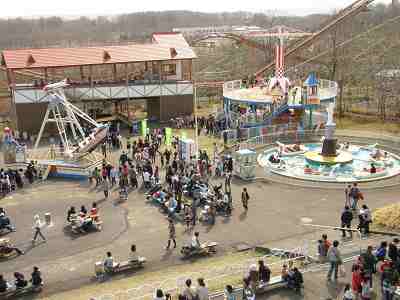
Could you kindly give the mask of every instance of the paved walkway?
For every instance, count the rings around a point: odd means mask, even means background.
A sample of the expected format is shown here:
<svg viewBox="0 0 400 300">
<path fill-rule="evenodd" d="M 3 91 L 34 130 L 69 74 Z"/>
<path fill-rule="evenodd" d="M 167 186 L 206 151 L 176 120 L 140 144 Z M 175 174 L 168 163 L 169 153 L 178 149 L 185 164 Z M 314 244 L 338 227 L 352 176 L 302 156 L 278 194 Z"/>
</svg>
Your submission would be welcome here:
<svg viewBox="0 0 400 300">
<path fill-rule="evenodd" d="M 25 190 L 0 201 L 1 205 L 5 207 L 16 224 L 18 231 L 8 236 L 24 249 L 29 250 L 26 255 L 7 261 L 0 262 L 0 268 L 9 277 L 13 271 L 29 272 L 34 264 L 42 268 L 47 285 L 46 292 L 51 293 L 78 287 L 91 281 L 94 262 L 103 258 L 106 251 L 110 250 L 119 259 L 126 257 L 131 243 L 137 244 L 139 253 L 143 253 L 148 257 L 149 263 L 147 270 L 157 270 L 169 265 L 183 264 L 177 251 L 165 255 L 164 247 L 168 232 L 165 217 L 153 206 L 146 202 L 142 194 L 135 191 L 130 194 L 128 202 L 121 205 L 115 205 L 114 201 L 117 197 L 117 193 L 113 194 L 109 200 L 102 202 L 102 192 L 93 191 L 83 184 L 72 182 L 50 182 Z M 231 250 L 240 242 L 252 245 L 264 244 L 276 247 L 302 247 L 307 244 L 314 247 L 309 241 L 318 239 L 322 231 L 302 226 L 302 217 L 310 218 L 315 224 L 338 225 L 338 214 L 343 204 L 342 192 L 324 190 L 311 190 L 281 185 L 256 182 L 247 185 L 250 195 L 249 213 L 245 214 L 241 208 L 240 195 L 244 183 L 234 180 L 233 191 L 235 208 L 232 217 L 228 218 L 219 217 L 213 227 L 198 225 L 197 227 L 203 240 L 214 240 L 220 242 L 219 255 Z M 83 204 L 90 208 L 92 201 L 100 201 L 100 209 L 104 222 L 104 231 L 72 239 L 64 230 L 66 209 L 72 204 L 78 207 Z M 29 241 L 32 235 L 32 222 L 33 214 L 51 212 L 53 217 L 54 225 L 44 232 L 49 241 L 31 249 Z M 366 195 L 366 202 L 373 208 L 397 201 L 398 189 L 390 189 L 383 191 L 369 191 Z M 178 247 L 191 237 L 181 225 L 177 226 Z"/>
<path fill-rule="evenodd" d="M 167 253 L 163 250 L 168 234 L 166 218 L 156 207 L 146 202 L 141 191 L 131 191 L 128 202 L 121 204 L 114 203 L 118 196 L 115 190 L 109 199 L 104 202 L 102 192 L 90 187 L 86 183 L 50 180 L 44 183 L 32 186 L 0 200 L 0 206 L 4 206 L 17 226 L 17 232 L 8 235 L 16 244 L 27 251 L 26 255 L 10 260 L 0 262 L 0 269 L 9 279 L 15 270 L 28 274 L 35 264 L 41 267 L 46 283 L 45 295 L 78 288 L 93 282 L 94 262 L 103 259 L 106 251 L 112 251 L 117 259 L 126 259 L 131 243 L 137 244 L 139 253 L 145 255 L 149 262 L 145 271 L 160 270 L 166 267 L 184 264 L 177 250 Z M 324 231 L 304 226 L 304 218 L 310 219 L 312 223 L 326 225 L 338 225 L 340 211 L 343 207 L 344 197 L 343 191 L 291 186 L 262 181 L 247 183 L 234 179 L 233 184 L 233 199 L 235 208 L 230 218 L 218 217 L 216 224 L 212 226 L 196 225 L 202 240 L 214 240 L 220 243 L 218 255 L 233 251 L 237 243 L 245 243 L 251 246 L 263 244 L 272 247 L 286 248 L 307 247 L 310 252 L 316 251 L 314 242 Z M 89 209 L 93 201 L 98 202 L 104 223 L 104 231 L 77 237 L 72 236 L 64 229 L 67 208 L 74 204 L 78 209 L 83 203 Z M 29 241 L 32 236 L 33 215 L 37 213 L 42 215 L 47 212 L 51 212 L 54 224 L 43 232 L 48 238 L 48 242 L 32 247 Z M 366 202 L 372 209 L 398 201 L 398 186 L 382 190 L 370 190 L 365 193 Z M 247 214 L 241 209 L 240 192 L 245 185 L 250 192 L 249 210 Z M 177 227 L 178 247 L 191 237 L 180 223 Z M 97 287 L 97 295 L 107 293 L 109 285 L 105 284 Z"/>
</svg>

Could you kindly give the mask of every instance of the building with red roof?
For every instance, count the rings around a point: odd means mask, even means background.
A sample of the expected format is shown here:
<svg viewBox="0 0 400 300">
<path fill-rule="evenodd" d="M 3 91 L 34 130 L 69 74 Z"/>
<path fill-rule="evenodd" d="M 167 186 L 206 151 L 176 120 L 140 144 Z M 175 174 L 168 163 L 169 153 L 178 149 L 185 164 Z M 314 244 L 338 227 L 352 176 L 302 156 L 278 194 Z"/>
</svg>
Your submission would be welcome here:
<svg viewBox="0 0 400 300">
<path fill-rule="evenodd" d="M 118 118 L 130 123 L 136 118 L 134 112 L 130 108 L 139 103 L 145 103 L 148 118 L 163 121 L 175 117 L 193 113 L 193 95 L 192 62 L 197 56 L 181 34 L 168 32 L 166 33 L 153 33 L 151 42 L 143 44 L 133 43 L 122 45 L 109 45 L 85 47 L 63 48 L 58 47 L 4 50 L 1 54 L 1 64 L 6 71 L 18 122 L 18 129 L 32 134 L 36 134 L 45 113 L 49 99 L 43 89 L 44 85 L 67 78 L 70 84 L 65 91 L 68 98 L 95 118 L 112 119 Z"/>
</svg>

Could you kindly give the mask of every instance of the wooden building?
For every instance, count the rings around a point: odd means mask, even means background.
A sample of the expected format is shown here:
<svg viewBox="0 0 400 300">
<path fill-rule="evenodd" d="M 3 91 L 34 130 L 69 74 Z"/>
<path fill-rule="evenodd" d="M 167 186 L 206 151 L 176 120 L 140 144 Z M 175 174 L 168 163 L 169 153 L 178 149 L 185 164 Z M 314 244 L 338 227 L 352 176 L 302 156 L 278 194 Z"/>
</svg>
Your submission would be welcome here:
<svg viewBox="0 0 400 300">
<path fill-rule="evenodd" d="M 107 114 L 116 118 L 122 118 L 131 119 L 130 104 L 138 102 L 146 103 L 148 118 L 165 121 L 175 117 L 193 113 L 193 99 L 192 62 L 197 56 L 180 33 L 169 33 L 153 33 L 151 43 L 143 44 L 109 45 L 89 47 L 69 48 L 51 48 L 4 50 L 1 55 L 1 62 L 7 73 L 9 87 L 11 91 L 17 127 L 20 132 L 25 131 L 31 134 L 36 134 L 39 128 L 48 104 L 49 99 L 43 89 L 44 85 L 67 78 L 70 84 L 65 91 L 68 98 L 75 104 L 96 118 L 96 112 Z"/>
</svg>

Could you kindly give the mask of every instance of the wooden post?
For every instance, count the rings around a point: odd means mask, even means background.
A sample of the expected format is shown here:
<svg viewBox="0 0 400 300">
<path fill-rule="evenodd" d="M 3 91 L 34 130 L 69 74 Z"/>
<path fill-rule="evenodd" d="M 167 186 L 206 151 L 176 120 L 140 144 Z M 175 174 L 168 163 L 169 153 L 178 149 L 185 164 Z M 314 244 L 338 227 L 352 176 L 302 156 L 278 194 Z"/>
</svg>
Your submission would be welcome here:
<svg viewBox="0 0 400 300">
<path fill-rule="evenodd" d="M 91 64 L 89 67 L 89 83 L 92 88 L 93 85 L 93 68 Z"/>
<path fill-rule="evenodd" d="M 190 59 L 189 64 L 189 78 L 190 82 L 192 79 L 192 65 L 193 61 L 194 60 Z"/>
<path fill-rule="evenodd" d="M 7 69 L 7 75 L 8 85 L 11 86 L 9 87 L 14 86 L 15 80 L 13 72 L 11 70 Z"/>
<path fill-rule="evenodd" d="M 10 78 L 9 80 L 11 84 L 11 118 L 12 122 L 11 123 L 15 122 L 14 125 L 14 129 L 17 130 L 18 130 L 18 117 L 16 108 L 15 95 L 14 91 L 16 86 L 16 78 L 15 74 L 13 70 L 8 70 Z"/>
<path fill-rule="evenodd" d="M 128 65 L 127 62 L 124 66 L 125 79 L 127 87 L 129 84 L 129 78 L 128 69 Z"/>
<path fill-rule="evenodd" d="M 44 78 L 47 85 L 48 81 L 48 69 L 46 68 L 44 68 L 44 76 L 46 78 Z"/>
<path fill-rule="evenodd" d="M 116 64 L 112 64 L 113 79 L 114 82 L 118 81 L 117 80 L 117 68 Z"/>
</svg>

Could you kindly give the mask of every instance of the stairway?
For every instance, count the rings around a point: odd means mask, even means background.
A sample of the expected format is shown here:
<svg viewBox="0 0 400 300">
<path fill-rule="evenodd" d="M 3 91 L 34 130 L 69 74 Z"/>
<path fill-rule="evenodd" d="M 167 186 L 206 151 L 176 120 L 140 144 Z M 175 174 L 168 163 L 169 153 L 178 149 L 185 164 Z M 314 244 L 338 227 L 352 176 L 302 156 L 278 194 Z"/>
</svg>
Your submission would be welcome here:
<svg viewBox="0 0 400 300">
<path fill-rule="evenodd" d="M 265 124 L 271 125 L 273 120 L 274 119 L 278 117 L 282 114 L 288 111 L 289 109 L 289 108 L 288 104 L 283 104 L 270 114 L 265 120 Z"/>
</svg>

